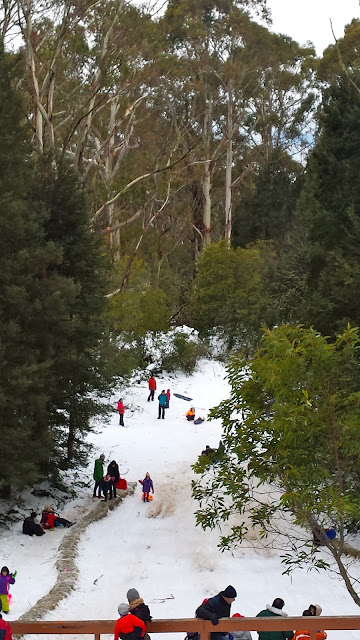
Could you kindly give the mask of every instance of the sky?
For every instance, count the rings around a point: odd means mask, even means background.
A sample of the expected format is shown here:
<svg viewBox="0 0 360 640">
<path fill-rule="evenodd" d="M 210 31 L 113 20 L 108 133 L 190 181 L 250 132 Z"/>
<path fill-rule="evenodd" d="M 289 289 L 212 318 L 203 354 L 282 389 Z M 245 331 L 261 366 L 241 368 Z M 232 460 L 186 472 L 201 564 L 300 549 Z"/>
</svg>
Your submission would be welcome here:
<svg viewBox="0 0 360 640">
<path fill-rule="evenodd" d="M 326 47 L 334 42 L 330 25 L 331 18 L 336 37 L 340 38 L 343 34 L 345 25 L 351 22 L 353 18 L 360 18 L 360 0 L 268 0 L 268 5 L 272 13 L 273 25 L 273 31 L 287 34 L 303 45 L 309 40 L 315 45 L 317 53 L 320 55 Z"/>
</svg>

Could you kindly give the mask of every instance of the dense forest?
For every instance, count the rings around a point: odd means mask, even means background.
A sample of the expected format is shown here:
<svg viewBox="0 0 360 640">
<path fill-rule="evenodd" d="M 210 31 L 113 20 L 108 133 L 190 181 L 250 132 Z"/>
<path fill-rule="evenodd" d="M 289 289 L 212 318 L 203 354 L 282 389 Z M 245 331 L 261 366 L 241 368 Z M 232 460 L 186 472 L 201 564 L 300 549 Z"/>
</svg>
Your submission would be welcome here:
<svg viewBox="0 0 360 640">
<path fill-rule="evenodd" d="M 204 346 L 211 335 L 223 339 L 224 354 L 243 349 L 250 357 L 258 345 L 262 328 L 296 323 L 311 327 L 332 339 L 348 325 L 360 326 L 360 269 L 360 155 L 356 132 L 360 129 L 360 21 L 353 20 L 342 37 L 317 58 L 314 49 L 272 32 L 266 0 L 169 0 L 162 12 L 117 0 L 44 0 L 2 0 L 0 14 L 0 291 L 0 436 L 2 455 L 0 482 L 3 494 L 40 478 L 85 460 L 84 435 L 93 419 L 106 413 L 105 399 L 119 377 L 147 364 L 143 338 L 185 323 L 198 331 Z M 187 365 L 196 347 L 177 337 L 177 358 L 168 366 Z"/>
</svg>

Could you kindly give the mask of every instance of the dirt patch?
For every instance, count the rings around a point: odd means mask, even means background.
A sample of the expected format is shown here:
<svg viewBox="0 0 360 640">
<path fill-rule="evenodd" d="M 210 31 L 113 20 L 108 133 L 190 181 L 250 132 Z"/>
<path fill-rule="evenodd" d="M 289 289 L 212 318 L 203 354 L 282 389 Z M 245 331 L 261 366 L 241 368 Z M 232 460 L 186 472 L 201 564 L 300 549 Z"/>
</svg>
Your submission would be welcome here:
<svg viewBox="0 0 360 640">
<path fill-rule="evenodd" d="M 19 618 L 21 620 L 34 621 L 42 619 L 48 611 L 55 609 L 61 600 L 67 597 L 74 588 L 78 579 L 79 573 L 76 563 L 76 559 L 79 541 L 81 536 L 89 525 L 104 518 L 108 513 L 116 508 L 126 496 L 134 493 L 136 487 L 136 483 L 128 483 L 128 489 L 125 491 L 118 491 L 118 495 L 114 500 L 106 502 L 98 502 L 82 519 L 66 532 L 60 545 L 58 551 L 58 558 L 56 562 L 56 567 L 58 574 L 57 581 L 48 594 L 39 599 L 33 607 Z"/>
</svg>

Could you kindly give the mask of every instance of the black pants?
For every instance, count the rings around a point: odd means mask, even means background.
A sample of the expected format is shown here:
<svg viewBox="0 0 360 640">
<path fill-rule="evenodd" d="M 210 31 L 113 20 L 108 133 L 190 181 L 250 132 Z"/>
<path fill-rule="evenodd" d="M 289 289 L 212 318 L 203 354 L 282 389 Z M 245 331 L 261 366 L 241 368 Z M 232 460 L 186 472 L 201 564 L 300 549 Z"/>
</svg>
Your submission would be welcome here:
<svg viewBox="0 0 360 640">
<path fill-rule="evenodd" d="M 93 497 L 96 497 L 96 491 L 98 488 L 98 495 L 100 498 L 101 494 L 101 490 L 100 481 L 95 481 L 94 489 L 93 493 Z"/>
<path fill-rule="evenodd" d="M 117 482 L 116 480 L 112 482 L 112 489 L 114 497 L 116 497 L 116 486 Z"/>
<path fill-rule="evenodd" d="M 111 500 L 113 496 L 113 490 L 112 486 L 105 488 L 104 490 L 103 488 L 104 497 L 106 501 L 108 498 L 108 493 Z"/>
<path fill-rule="evenodd" d="M 161 418 L 161 416 L 164 420 L 165 416 L 165 406 L 159 404 L 158 418 Z"/>
<path fill-rule="evenodd" d="M 66 519 L 61 517 L 56 517 L 56 522 L 60 523 L 62 526 L 67 527 L 70 523 L 71 522 Z"/>
<path fill-rule="evenodd" d="M 122 414 L 119 414 L 119 424 L 120 426 L 124 426 L 124 414 L 120 413 Z"/>
<path fill-rule="evenodd" d="M 150 398 L 153 402 L 154 400 L 154 398 L 155 390 L 150 390 L 149 397 L 148 396 L 148 401 L 150 401 Z"/>
</svg>

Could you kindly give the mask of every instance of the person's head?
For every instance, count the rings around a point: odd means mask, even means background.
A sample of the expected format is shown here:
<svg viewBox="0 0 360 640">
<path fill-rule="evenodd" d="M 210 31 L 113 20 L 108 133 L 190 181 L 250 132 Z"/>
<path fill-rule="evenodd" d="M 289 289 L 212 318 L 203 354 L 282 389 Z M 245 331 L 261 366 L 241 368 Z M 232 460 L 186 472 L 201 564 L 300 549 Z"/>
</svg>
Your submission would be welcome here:
<svg viewBox="0 0 360 640">
<path fill-rule="evenodd" d="M 148 479 L 150 479 L 150 473 L 148 472 L 146 472 L 146 476 L 144 476 Z"/>
<path fill-rule="evenodd" d="M 285 603 L 284 603 L 283 599 L 279 598 L 275 598 L 272 604 L 273 607 L 280 610 L 283 609 Z"/>
<path fill-rule="evenodd" d="M 315 609 L 315 614 L 313 615 L 317 616 L 320 616 L 322 612 L 322 607 L 318 604 L 314 604 L 316 605 L 313 605 Z"/>
<path fill-rule="evenodd" d="M 111 460 L 110 466 L 116 466 L 116 462 L 114 459 L 112 462 Z"/>
<path fill-rule="evenodd" d="M 103 454 L 100 455 L 100 460 L 103 461 L 105 460 L 105 455 Z"/>
<path fill-rule="evenodd" d="M 235 589 L 232 585 L 228 585 L 224 591 L 221 594 L 225 601 L 229 604 L 231 604 L 235 599 L 237 595 L 237 593 Z"/>
<path fill-rule="evenodd" d="M 3 566 L 1 570 L 1 574 L 4 576 L 8 575 L 9 574 L 9 570 L 7 566 Z"/>
<path fill-rule="evenodd" d="M 119 402 L 123 402 L 123 398 L 121 397 L 119 400 Z"/>
<path fill-rule="evenodd" d="M 32 513 L 31 511 L 31 516 L 29 516 L 33 519 L 35 519 L 37 515 L 34 511 Z"/>
<path fill-rule="evenodd" d="M 108 481 L 112 478 L 111 477 L 108 473 L 105 477 L 106 481 Z"/>
<path fill-rule="evenodd" d="M 309 609 L 311 615 L 314 616 L 316 615 L 316 609 L 315 605 L 311 604 L 310 604 L 308 608 L 308 611 Z"/>
<path fill-rule="evenodd" d="M 208 445 L 206 445 L 206 449 L 210 449 L 210 446 Z"/>
<path fill-rule="evenodd" d="M 162 394 L 165 394 L 165 390 L 162 390 Z"/>
<path fill-rule="evenodd" d="M 236 613 L 231 617 L 236 618 L 243 618 L 244 616 L 238 613 Z"/>
<path fill-rule="evenodd" d="M 124 617 L 125 616 L 129 613 L 130 609 L 129 604 L 127 603 L 120 603 L 118 607 L 118 612 L 120 617 Z"/>
<path fill-rule="evenodd" d="M 140 598 L 139 593 L 135 588 L 132 588 L 128 590 L 127 594 L 127 598 L 129 603 Z"/>
<path fill-rule="evenodd" d="M 302 616 L 313 616 L 312 612 L 308 609 L 307 609 L 303 611 Z"/>
<path fill-rule="evenodd" d="M 167 389 L 167 393 L 170 393 L 170 389 Z"/>
<path fill-rule="evenodd" d="M 49 505 L 47 505 L 44 510 L 44 511 L 49 512 L 53 511 L 52 510 L 52 507 Z"/>
</svg>

